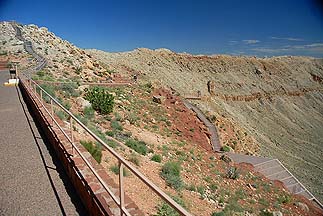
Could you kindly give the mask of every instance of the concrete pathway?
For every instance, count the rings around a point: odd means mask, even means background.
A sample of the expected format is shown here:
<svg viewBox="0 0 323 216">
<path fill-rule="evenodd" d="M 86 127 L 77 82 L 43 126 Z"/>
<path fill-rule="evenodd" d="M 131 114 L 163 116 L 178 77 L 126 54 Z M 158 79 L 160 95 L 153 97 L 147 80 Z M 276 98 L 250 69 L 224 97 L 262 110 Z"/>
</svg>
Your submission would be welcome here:
<svg viewBox="0 0 323 216">
<path fill-rule="evenodd" d="M 214 151 L 219 152 L 221 149 L 220 141 L 219 140 L 217 131 L 215 127 L 206 117 L 201 110 L 186 100 L 183 100 L 184 105 L 189 109 L 190 109 L 195 112 L 197 116 L 205 125 L 208 128 L 211 135 L 210 140 L 212 147 Z"/>
<path fill-rule="evenodd" d="M 22 98 L 18 87 L 6 87 L 2 84 L 7 81 L 9 77 L 9 71 L 0 71 L 0 155 L 0 215 L 86 215 L 85 210 L 69 181 L 62 167 L 53 154 L 51 149 L 42 138 Z"/>
</svg>

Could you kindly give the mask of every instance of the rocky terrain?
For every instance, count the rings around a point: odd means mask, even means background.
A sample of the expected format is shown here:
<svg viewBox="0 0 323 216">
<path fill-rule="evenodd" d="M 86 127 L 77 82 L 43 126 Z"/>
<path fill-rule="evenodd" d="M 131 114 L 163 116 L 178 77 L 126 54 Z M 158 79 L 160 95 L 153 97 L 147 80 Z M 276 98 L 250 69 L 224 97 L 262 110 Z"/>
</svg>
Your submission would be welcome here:
<svg viewBox="0 0 323 216">
<path fill-rule="evenodd" d="M 86 51 L 100 61 L 114 67 L 116 71 L 130 75 L 137 74 L 143 80 L 149 80 L 173 88 L 183 96 L 197 95 L 198 90 L 206 99 L 194 102 L 209 115 L 213 115 L 222 123 L 216 122 L 222 139 L 222 144 L 229 144 L 243 142 L 239 134 L 243 130 L 254 138 L 254 145 L 249 145 L 241 152 L 255 154 L 259 144 L 260 148 L 259 155 L 280 159 L 316 196 L 323 200 L 322 178 L 323 174 L 322 162 L 323 150 L 323 87 L 322 83 L 323 73 L 323 59 L 318 59 L 306 57 L 292 57 L 288 56 L 267 58 L 225 56 L 226 55 L 206 56 L 196 56 L 188 54 L 178 54 L 166 49 L 152 50 L 141 48 L 130 52 L 118 53 L 111 53 L 95 50 Z M 208 94 L 207 81 L 214 81 L 214 95 Z"/>
<path fill-rule="evenodd" d="M 227 216 L 238 212 L 242 214 L 255 215 L 277 212 L 289 215 L 320 215 L 319 211 L 301 197 L 293 196 L 277 182 L 271 182 L 255 172 L 247 165 L 236 165 L 212 152 L 209 143 L 207 130 L 200 120 L 182 104 L 181 97 L 201 95 L 201 100 L 193 100 L 217 127 L 222 145 L 229 146 L 232 151 L 248 154 L 270 156 L 280 159 L 317 196 L 322 199 L 322 170 L 321 166 L 323 121 L 322 90 L 323 64 L 321 59 L 297 57 L 280 57 L 265 59 L 250 57 L 212 56 L 195 56 L 187 54 L 178 54 L 165 49 L 151 50 L 142 48 L 134 51 L 122 53 L 111 53 L 95 50 L 83 50 L 56 36 L 43 27 L 39 28 L 34 25 L 20 25 L 24 37 L 33 42 L 34 49 L 48 60 L 48 66 L 42 71 L 33 75 L 33 79 L 48 81 L 43 87 L 57 97 L 59 101 L 100 137 L 112 136 L 122 141 L 138 144 L 143 141 L 148 149 L 145 154 L 139 153 L 127 146 L 117 146 L 112 143 L 108 143 L 132 163 L 155 183 L 174 197 L 180 197 L 192 214 L 214 215 L 222 210 Z M 100 82 L 112 82 L 121 78 L 132 81 L 135 74 L 139 81 L 131 86 L 109 89 L 115 98 L 114 112 L 107 116 L 102 116 L 89 107 L 89 102 L 84 99 L 84 89 L 90 86 L 80 84 L 83 80 L 89 83 Z M 19 68 L 23 70 L 33 64 L 31 57 L 23 50 L 22 43 L 17 40 L 13 29 L 8 22 L 0 22 L 0 46 L 1 59 L 20 60 Z M 158 200 L 150 199 L 150 194 L 140 186 L 135 188 L 131 186 L 138 183 L 134 176 L 127 176 L 125 181 L 131 185 L 125 190 L 133 200 L 139 200 L 138 193 L 145 194 L 139 202 L 146 213 L 156 212 L 155 205 L 160 205 Z M 176 187 L 161 177 L 161 171 L 167 162 L 177 162 L 181 171 L 180 178 L 175 181 Z M 104 151 L 101 164 L 113 175 L 116 162 Z M 76 81 L 73 85 L 57 85 L 62 81 Z M 80 130 L 75 139 L 82 140 L 86 139 Z M 62 113 L 56 112 L 63 124 L 65 120 Z M 209 80 L 213 83 L 211 91 L 206 87 Z M 237 167 L 237 175 L 227 175 Z M 152 159 L 157 154 L 160 158 L 159 162 Z M 147 196 L 151 204 L 147 205 Z M 161 100 L 154 100 L 157 95 Z"/>
</svg>

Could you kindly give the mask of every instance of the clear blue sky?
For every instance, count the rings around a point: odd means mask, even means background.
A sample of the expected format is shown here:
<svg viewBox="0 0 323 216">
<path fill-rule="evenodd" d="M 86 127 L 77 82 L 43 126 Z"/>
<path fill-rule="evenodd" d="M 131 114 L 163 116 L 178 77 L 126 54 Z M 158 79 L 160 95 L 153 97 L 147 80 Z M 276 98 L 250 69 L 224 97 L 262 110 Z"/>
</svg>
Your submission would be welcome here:
<svg viewBox="0 0 323 216">
<path fill-rule="evenodd" d="M 264 56 L 281 55 L 309 55 L 323 58 L 323 15 L 322 6 L 317 1 L 305 0 L 225 0 L 220 1 L 212 0 L 104 0 L 100 1 L 64 0 L 51 1 L 37 0 L 32 1 L 22 0 L 0 0 L 0 20 L 15 20 L 24 24 L 32 23 L 41 26 L 45 26 L 57 35 L 82 48 L 95 48 L 111 52 L 132 50 L 138 47 L 145 47 L 153 49 L 163 47 L 178 52 L 187 52 L 195 54 L 239 54 Z"/>
</svg>

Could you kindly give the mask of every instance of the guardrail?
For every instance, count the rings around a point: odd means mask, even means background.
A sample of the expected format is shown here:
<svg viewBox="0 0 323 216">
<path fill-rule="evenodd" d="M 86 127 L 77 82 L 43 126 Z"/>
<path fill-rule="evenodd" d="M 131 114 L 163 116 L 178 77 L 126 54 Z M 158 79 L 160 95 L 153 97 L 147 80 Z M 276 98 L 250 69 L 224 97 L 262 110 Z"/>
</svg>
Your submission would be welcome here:
<svg viewBox="0 0 323 216">
<path fill-rule="evenodd" d="M 159 197 L 166 202 L 173 208 L 181 215 L 191 216 L 191 214 L 178 204 L 171 198 L 147 178 L 120 155 L 113 149 L 109 146 L 89 129 L 78 119 L 52 96 L 47 92 L 26 74 L 22 73 L 19 77 L 20 81 L 24 85 L 26 86 L 29 93 L 35 97 L 41 104 L 41 105 L 50 117 L 53 125 L 55 124 L 67 139 L 70 144 L 71 144 L 73 151 L 79 155 L 106 191 L 110 195 L 114 202 L 120 209 L 120 215 L 130 215 L 130 214 L 125 207 L 124 196 L 125 195 L 124 190 L 123 169 L 125 167 L 135 175 Z M 119 192 L 120 196 L 118 197 L 113 193 L 109 187 L 99 175 L 91 164 L 81 152 L 75 144 L 73 133 L 75 133 L 73 127 L 74 123 L 78 125 L 82 128 L 95 140 L 102 145 L 103 148 L 113 155 L 115 159 L 117 159 L 119 168 L 119 172 L 118 176 L 119 182 Z M 64 112 L 68 116 L 70 123 L 69 132 L 65 131 L 55 119 L 54 116 L 54 107 L 55 105 Z M 117 143 L 124 146 L 124 144 L 117 140 L 112 137 L 107 136 L 108 139 Z M 48 104 L 44 99 L 45 95 L 50 99 Z"/>
</svg>

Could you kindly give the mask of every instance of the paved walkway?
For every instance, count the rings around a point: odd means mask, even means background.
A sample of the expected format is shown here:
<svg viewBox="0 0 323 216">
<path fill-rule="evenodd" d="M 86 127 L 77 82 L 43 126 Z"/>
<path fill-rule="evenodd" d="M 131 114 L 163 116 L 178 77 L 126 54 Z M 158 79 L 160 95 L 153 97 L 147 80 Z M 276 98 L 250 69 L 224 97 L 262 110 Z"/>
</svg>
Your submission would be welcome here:
<svg viewBox="0 0 323 216">
<path fill-rule="evenodd" d="M 85 210 L 64 172 L 62 167 L 53 155 L 50 147 L 46 145 L 38 131 L 36 126 L 32 119 L 22 98 L 19 89 L 15 87 L 4 87 L 3 83 L 9 79 L 9 71 L 0 71 L 0 164 L 0 215 L 85 215 Z"/>
<path fill-rule="evenodd" d="M 211 135 L 210 140 L 212 147 L 214 151 L 219 152 L 221 149 L 220 141 L 219 140 L 217 131 L 215 127 L 206 117 L 201 110 L 186 100 L 183 100 L 184 105 L 189 109 L 193 110 L 197 115 L 197 116 L 205 125 L 208 128 Z"/>
</svg>

